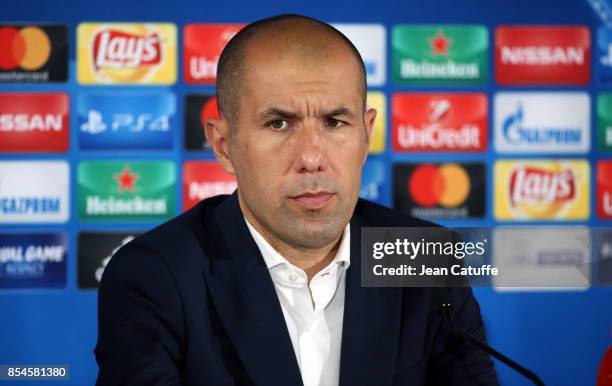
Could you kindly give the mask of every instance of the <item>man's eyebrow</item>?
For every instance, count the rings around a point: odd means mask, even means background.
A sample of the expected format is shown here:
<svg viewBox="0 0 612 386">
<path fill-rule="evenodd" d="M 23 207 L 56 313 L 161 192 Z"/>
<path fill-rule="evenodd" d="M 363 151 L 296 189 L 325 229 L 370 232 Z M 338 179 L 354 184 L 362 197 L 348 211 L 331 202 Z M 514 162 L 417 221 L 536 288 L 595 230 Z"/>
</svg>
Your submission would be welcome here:
<svg viewBox="0 0 612 386">
<path fill-rule="evenodd" d="M 272 107 L 263 111 L 257 115 L 258 119 L 280 118 L 289 119 L 295 119 L 300 118 L 300 114 L 280 109 L 281 108 Z M 324 117 L 344 116 L 351 117 L 351 119 L 355 115 L 352 110 L 346 107 L 341 106 L 330 110 L 324 111 L 320 115 Z"/>
<path fill-rule="evenodd" d="M 350 109 L 346 107 L 339 107 L 328 111 L 324 111 L 322 115 L 326 117 L 341 116 L 354 117 L 354 114 L 351 109 Z"/>
<path fill-rule="evenodd" d="M 277 118 L 294 119 L 299 117 L 299 114 L 292 112 L 283 110 L 275 107 L 271 107 L 258 114 L 257 117 L 260 119 Z"/>
</svg>

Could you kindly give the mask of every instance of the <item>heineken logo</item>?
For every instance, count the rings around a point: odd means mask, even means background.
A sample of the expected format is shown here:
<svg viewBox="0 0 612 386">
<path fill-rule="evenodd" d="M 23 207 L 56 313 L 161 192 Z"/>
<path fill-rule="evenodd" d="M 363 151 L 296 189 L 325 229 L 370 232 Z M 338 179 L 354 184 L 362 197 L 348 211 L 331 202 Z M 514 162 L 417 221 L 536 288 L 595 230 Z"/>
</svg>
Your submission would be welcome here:
<svg viewBox="0 0 612 386">
<path fill-rule="evenodd" d="M 134 173 L 130 170 L 129 165 L 126 164 L 122 172 L 114 175 L 114 179 L 115 178 L 118 184 L 118 188 L 121 193 L 125 190 L 128 190 L 133 192 L 135 188 L 135 184 L 136 180 L 141 176 Z"/>
<path fill-rule="evenodd" d="M 393 59 L 393 73 L 395 81 L 399 83 L 418 84 L 425 84 L 429 83 L 484 84 L 487 78 L 487 61 L 488 39 L 486 27 L 477 26 L 417 26 L 401 25 L 394 28 L 392 33 Z"/>
<path fill-rule="evenodd" d="M 171 217 L 176 213 L 175 196 L 176 173 L 172 162 L 139 161 L 125 162 L 84 162 L 79 165 L 78 176 L 79 191 L 78 196 L 79 216 L 84 219 L 111 219 L 162 220 Z"/>
<path fill-rule="evenodd" d="M 91 196 L 87 198 L 86 214 L 89 216 L 100 215 L 141 215 L 164 216 L 167 212 L 166 199 L 144 199 L 138 196 L 128 199 L 116 199 L 111 196 L 107 197 Z"/>
<path fill-rule="evenodd" d="M 452 43 L 452 40 L 445 36 L 442 30 L 438 30 L 437 34 L 433 37 L 427 40 L 431 46 L 432 50 L 432 56 L 440 55 L 447 56 L 449 55 L 448 51 L 449 47 Z"/>
</svg>

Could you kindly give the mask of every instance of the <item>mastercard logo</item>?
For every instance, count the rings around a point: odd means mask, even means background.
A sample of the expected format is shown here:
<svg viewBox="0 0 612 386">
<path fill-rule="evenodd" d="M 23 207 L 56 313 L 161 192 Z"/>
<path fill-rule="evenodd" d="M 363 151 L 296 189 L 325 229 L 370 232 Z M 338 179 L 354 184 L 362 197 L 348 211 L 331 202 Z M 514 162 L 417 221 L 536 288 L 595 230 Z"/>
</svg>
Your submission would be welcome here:
<svg viewBox="0 0 612 386">
<path fill-rule="evenodd" d="M 450 208 L 456 207 L 464 203 L 468 197 L 471 189 L 471 184 L 469 175 L 461 165 L 454 163 L 440 164 L 442 165 L 428 164 L 423 164 L 418 166 L 413 172 L 409 178 L 408 183 L 408 190 L 416 204 L 422 207 L 429 207 L 440 206 Z"/>
<path fill-rule="evenodd" d="M 0 69 L 5 70 L 13 70 L 17 68 L 30 71 L 39 69 L 47 63 L 52 52 L 51 42 L 47 34 L 43 29 L 33 26 L 28 26 L 23 28 L 5 27 L 0 27 Z"/>
</svg>

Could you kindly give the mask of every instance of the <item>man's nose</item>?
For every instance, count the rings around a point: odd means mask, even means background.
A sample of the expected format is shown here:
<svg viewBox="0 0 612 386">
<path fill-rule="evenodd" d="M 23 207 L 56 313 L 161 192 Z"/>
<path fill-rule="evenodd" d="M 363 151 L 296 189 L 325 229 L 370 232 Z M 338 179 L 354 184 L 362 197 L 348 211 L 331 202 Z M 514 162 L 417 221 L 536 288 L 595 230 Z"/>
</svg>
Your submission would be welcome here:
<svg viewBox="0 0 612 386">
<path fill-rule="evenodd" d="M 297 152 L 295 160 L 295 167 L 297 172 L 302 173 L 311 173 L 325 171 L 328 163 L 326 151 L 327 143 L 321 128 L 316 122 L 306 123 L 300 128 L 296 144 Z"/>
</svg>

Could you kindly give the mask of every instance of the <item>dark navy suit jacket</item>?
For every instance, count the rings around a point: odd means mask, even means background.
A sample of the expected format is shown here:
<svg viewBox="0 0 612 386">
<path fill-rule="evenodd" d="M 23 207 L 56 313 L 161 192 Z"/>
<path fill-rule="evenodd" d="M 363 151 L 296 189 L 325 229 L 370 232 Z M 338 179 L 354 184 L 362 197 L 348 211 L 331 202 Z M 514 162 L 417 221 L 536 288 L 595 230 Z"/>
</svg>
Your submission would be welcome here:
<svg viewBox="0 0 612 386">
<path fill-rule="evenodd" d="M 235 194 L 206 199 L 189 211 L 141 236 L 119 250 L 106 268 L 99 291 L 99 334 L 95 353 L 99 368 L 97 386 L 109 385 L 290 386 L 302 385 L 300 372 L 274 286 L 257 246 L 248 230 Z M 340 366 L 340 386 L 406 386 L 411 385 L 470 386 L 499 385 L 490 358 L 463 340 L 454 337 L 442 322 L 430 288 L 362 288 L 360 284 L 360 226 L 432 226 L 427 223 L 360 199 L 351 220 L 351 265 L 347 272 Z M 459 326 L 484 340 L 485 332 L 478 305 L 469 288 L 453 288 L 447 291 L 454 306 L 455 320 Z"/>
</svg>

